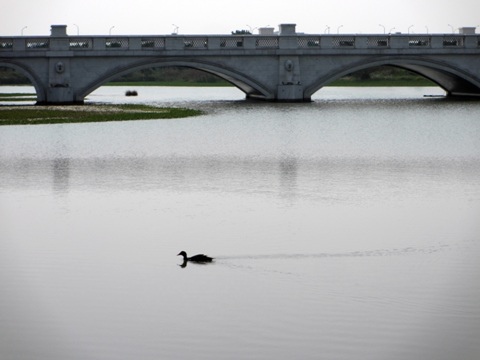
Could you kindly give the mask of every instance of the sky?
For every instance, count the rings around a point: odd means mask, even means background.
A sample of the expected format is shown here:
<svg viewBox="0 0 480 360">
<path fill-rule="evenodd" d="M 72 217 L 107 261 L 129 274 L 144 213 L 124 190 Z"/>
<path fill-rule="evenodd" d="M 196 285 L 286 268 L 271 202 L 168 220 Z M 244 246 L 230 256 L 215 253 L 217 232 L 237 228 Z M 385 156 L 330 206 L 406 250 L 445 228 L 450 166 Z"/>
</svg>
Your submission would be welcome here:
<svg viewBox="0 0 480 360">
<path fill-rule="evenodd" d="M 480 0 L 323 0 L 319 1 L 299 0 L 242 0 L 238 1 L 220 0 L 116 0 L 110 1 L 96 0 L 0 0 L 0 36 L 20 36 L 49 35 L 51 24 L 67 25 L 67 34 L 72 35 L 158 35 L 169 34 L 177 30 L 179 34 L 228 34 L 236 30 L 252 30 L 257 34 L 256 28 L 269 26 L 277 28 L 280 23 L 294 23 L 298 32 L 314 34 L 324 34 L 328 26 L 331 34 L 358 34 L 392 32 L 413 33 L 450 33 L 464 26 L 476 27 L 480 25 Z M 480 33 L 480 26 L 476 32 Z"/>
</svg>

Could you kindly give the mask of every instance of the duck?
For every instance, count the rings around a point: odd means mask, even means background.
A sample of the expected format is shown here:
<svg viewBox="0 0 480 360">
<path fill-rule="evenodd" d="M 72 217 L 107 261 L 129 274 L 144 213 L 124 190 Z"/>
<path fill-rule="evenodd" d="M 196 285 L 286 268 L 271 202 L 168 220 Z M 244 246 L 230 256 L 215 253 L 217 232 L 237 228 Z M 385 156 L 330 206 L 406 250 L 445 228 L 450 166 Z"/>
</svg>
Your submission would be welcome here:
<svg viewBox="0 0 480 360">
<path fill-rule="evenodd" d="M 206 255 L 202 254 L 195 255 L 191 257 L 187 257 L 187 253 L 185 251 L 182 251 L 176 255 L 179 256 L 183 256 L 183 260 L 185 264 L 188 261 L 199 263 L 203 263 L 212 262 L 213 258 Z"/>
</svg>

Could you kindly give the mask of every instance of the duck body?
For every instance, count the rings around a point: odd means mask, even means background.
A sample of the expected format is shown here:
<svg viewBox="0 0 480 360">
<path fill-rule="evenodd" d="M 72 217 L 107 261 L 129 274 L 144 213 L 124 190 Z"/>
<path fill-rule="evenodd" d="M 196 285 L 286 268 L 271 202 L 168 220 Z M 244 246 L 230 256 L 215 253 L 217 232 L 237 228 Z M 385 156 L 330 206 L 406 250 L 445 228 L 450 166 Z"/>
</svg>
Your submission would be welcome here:
<svg viewBox="0 0 480 360">
<path fill-rule="evenodd" d="M 206 255 L 202 254 L 195 255 L 191 257 L 187 257 L 187 253 L 185 251 L 181 251 L 177 256 L 183 256 L 183 261 L 185 262 L 189 261 L 193 262 L 202 263 L 212 262 L 213 260 L 213 258 Z"/>
</svg>

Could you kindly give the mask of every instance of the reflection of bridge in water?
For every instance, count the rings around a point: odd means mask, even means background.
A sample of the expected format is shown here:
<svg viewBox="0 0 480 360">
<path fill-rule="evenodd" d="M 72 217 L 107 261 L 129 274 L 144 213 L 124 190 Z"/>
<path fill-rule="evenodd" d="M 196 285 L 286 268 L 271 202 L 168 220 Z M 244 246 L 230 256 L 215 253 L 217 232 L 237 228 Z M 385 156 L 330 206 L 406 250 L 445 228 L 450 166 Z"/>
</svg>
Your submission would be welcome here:
<svg viewBox="0 0 480 360">
<path fill-rule="evenodd" d="M 194 68 L 214 74 L 230 82 L 246 93 L 247 97 L 278 101 L 308 101 L 315 92 L 332 81 L 352 72 L 382 65 L 393 65 L 418 73 L 438 84 L 450 95 L 480 95 L 480 35 L 475 34 L 475 28 L 461 28 L 459 34 L 404 34 L 322 35 L 297 34 L 294 24 L 281 24 L 279 34 L 243 35 L 100 36 L 67 36 L 65 25 L 53 25 L 50 37 L 0 37 L 0 66 L 13 68 L 29 78 L 36 90 L 38 103 L 56 104 L 83 103 L 85 97 L 103 84 L 120 76 L 136 70 L 155 67 L 181 66 Z"/>
</svg>

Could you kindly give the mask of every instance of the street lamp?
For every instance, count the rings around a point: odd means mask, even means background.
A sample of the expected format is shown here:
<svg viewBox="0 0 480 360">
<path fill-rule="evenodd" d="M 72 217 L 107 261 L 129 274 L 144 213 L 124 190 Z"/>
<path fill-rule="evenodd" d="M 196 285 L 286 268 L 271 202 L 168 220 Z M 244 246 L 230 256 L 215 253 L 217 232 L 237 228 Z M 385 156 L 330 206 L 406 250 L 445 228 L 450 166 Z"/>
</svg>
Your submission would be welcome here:
<svg viewBox="0 0 480 360">
<path fill-rule="evenodd" d="M 408 31 L 407 31 L 409 35 L 410 31 L 410 29 L 415 25 L 411 25 L 408 27 Z"/>
<path fill-rule="evenodd" d="M 251 27 L 251 26 L 247 24 L 246 26 L 248 27 L 251 34 L 253 34 L 253 32 L 258 28 L 256 27 Z"/>
<path fill-rule="evenodd" d="M 21 30 L 21 34 L 23 37 L 24 33 L 24 31 L 27 27 L 28 29 L 28 26 L 24 26 Z"/>
<path fill-rule="evenodd" d="M 342 26 L 344 25 L 341 25 L 337 27 L 337 34 L 339 34 L 339 32 L 340 28 L 344 27 Z"/>
<path fill-rule="evenodd" d="M 425 26 L 426 30 L 427 35 L 429 33 L 429 29 L 428 26 Z"/>
<path fill-rule="evenodd" d="M 452 25 L 448 24 L 449 27 L 450 25 L 452 32 L 452 33 L 456 32 L 454 31 L 454 27 Z"/>
<path fill-rule="evenodd" d="M 115 26 L 111 26 L 113 27 L 110 27 L 109 31 L 109 35 L 111 35 L 112 29 L 116 27 Z"/>
<path fill-rule="evenodd" d="M 171 25 L 174 26 L 174 29 L 172 33 L 174 35 L 178 34 L 178 32 L 179 26 L 178 26 L 174 24 Z"/>
<path fill-rule="evenodd" d="M 389 34 L 391 34 L 394 29 L 395 31 L 395 27 L 394 27 L 389 30 Z"/>
<path fill-rule="evenodd" d="M 383 32 L 385 35 L 386 30 L 384 25 L 380 24 L 378 25 L 380 26 L 383 28 Z"/>
<path fill-rule="evenodd" d="M 330 31 L 330 27 L 327 25 L 325 29 L 324 33 L 328 33 L 329 35 Z"/>
<path fill-rule="evenodd" d="M 79 26 L 76 24 L 72 24 L 76 27 L 77 31 L 77 37 L 79 34 Z"/>
</svg>

